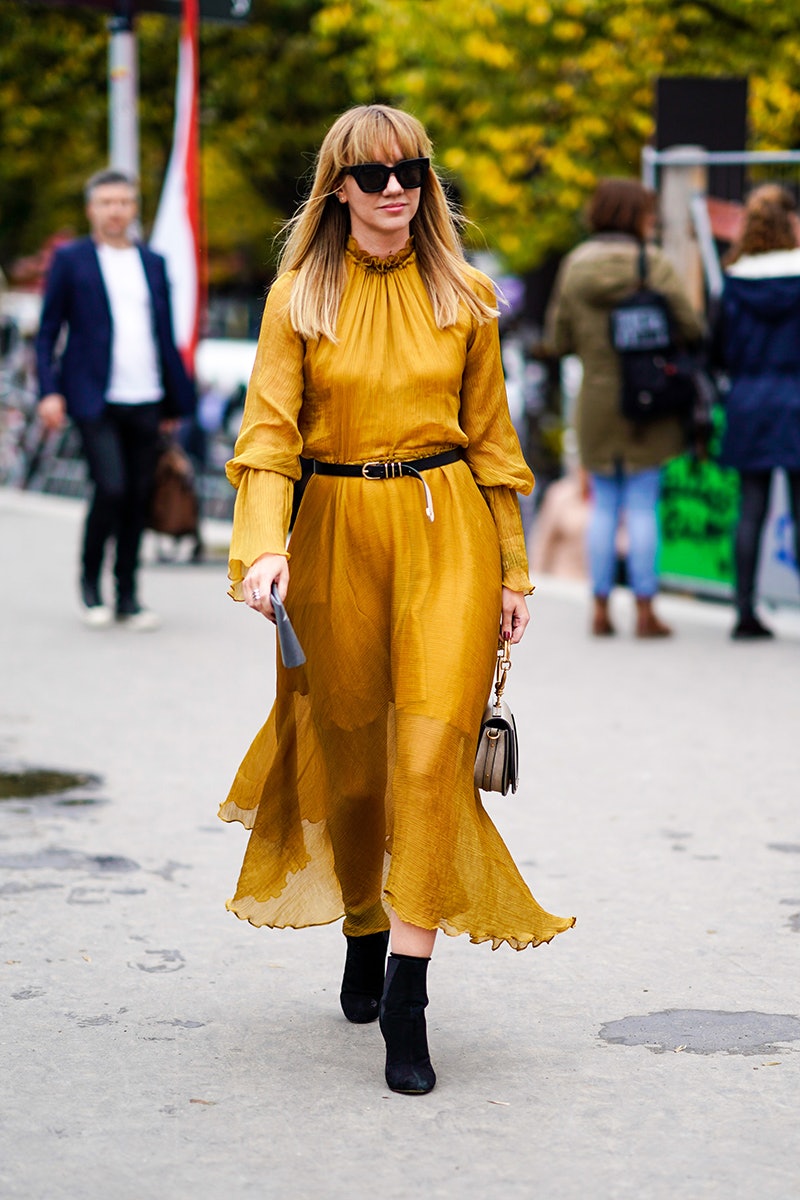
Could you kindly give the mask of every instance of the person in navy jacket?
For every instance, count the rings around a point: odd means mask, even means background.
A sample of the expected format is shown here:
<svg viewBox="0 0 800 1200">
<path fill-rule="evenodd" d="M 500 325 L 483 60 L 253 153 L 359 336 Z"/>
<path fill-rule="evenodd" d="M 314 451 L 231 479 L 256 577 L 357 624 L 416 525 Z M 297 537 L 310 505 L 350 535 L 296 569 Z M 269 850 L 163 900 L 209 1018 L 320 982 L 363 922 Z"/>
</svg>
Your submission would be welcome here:
<svg viewBox="0 0 800 1200">
<path fill-rule="evenodd" d="M 800 562 L 800 253 L 794 197 L 784 187 L 764 184 L 748 196 L 741 237 L 728 256 L 721 308 L 722 357 L 732 385 L 726 401 L 727 419 L 720 460 L 740 472 L 741 500 L 734 547 L 737 619 L 732 635 L 737 641 L 772 637 L 772 632 L 755 613 L 755 581 L 762 533 L 767 512 L 772 473 L 779 467 L 786 472 L 794 530 L 795 559 Z"/>
<path fill-rule="evenodd" d="M 68 415 L 79 430 L 94 489 L 85 525 L 82 554 L 81 596 L 86 622 L 94 626 L 109 625 L 115 616 L 102 597 L 102 571 L 107 545 L 115 542 L 116 618 L 135 629 L 155 628 L 156 615 L 141 606 L 137 592 L 139 553 L 158 452 L 159 432 L 163 422 L 193 413 L 196 392 L 174 341 L 165 259 L 132 240 L 129 232 L 139 210 L 134 179 L 114 169 L 98 172 L 86 183 L 86 209 L 92 235 L 56 250 L 47 280 L 36 347 L 40 397 L 39 416 L 46 430 L 62 429 Z M 61 337 L 64 326 L 68 334 L 62 352 Z"/>
</svg>

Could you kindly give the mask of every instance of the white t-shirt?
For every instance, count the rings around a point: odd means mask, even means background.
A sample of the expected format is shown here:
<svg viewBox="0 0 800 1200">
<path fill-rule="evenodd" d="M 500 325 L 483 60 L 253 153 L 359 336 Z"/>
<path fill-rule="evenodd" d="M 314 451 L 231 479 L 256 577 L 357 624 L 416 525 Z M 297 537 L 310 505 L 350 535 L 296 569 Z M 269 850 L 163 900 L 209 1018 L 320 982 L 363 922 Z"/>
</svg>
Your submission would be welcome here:
<svg viewBox="0 0 800 1200">
<path fill-rule="evenodd" d="M 135 246 L 118 248 L 101 243 L 97 250 L 112 317 L 112 363 L 106 398 L 109 402 L 121 404 L 148 403 L 161 400 L 164 394 L 160 373 L 153 323 L 151 298 L 139 251 Z"/>
</svg>

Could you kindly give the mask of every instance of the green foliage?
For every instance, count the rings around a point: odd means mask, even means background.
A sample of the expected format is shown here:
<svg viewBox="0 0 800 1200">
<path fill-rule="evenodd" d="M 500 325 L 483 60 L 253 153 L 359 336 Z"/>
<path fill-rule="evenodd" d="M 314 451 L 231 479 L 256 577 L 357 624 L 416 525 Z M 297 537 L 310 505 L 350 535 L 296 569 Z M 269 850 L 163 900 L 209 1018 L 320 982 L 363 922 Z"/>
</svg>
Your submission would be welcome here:
<svg viewBox="0 0 800 1200">
<path fill-rule="evenodd" d="M 666 74 L 749 75 L 751 83 L 751 149 L 800 145 L 800 0 L 255 0 L 250 24 L 238 27 L 203 24 L 201 35 L 201 128 L 206 226 L 213 280 L 229 277 L 254 285 L 269 275 L 274 258 L 273 234 L 299 201 L 315 150 L 332 118 L 351 103 L 385 99 L 408 107 L 425 122 L 435 139 L 438 160 L 485 239 L 516 270 L 526 270 L 580 236 L 580 213 L 598 176 L 639 173 L 641 148 L 653 131 L 653 82 Z M 102 15 L 7 2 L 0 12 L 0 263 L 34 251 L 60 226 L 83 227 L 81 183 L 106 157 L 107 33 Z M 167 17 L 138 18 L 141 95 L 141 159 L 145 227 L 152 220 L 171 142 L 178 23 Z"/>
<path fill-rule="evenodd" d="M 384 96 L 411 109 L 425 122 L 437 143 L 439 162 L 454 176 L 470 216 L 512 267 L 524 271 L 553 250 L 569 247 L 581 233 L 580 213 L 599 176 L 639 173 L 641 148 L 653 132 L 653 94 L 656 77 L 673 74 L 750 75 L 752 148 L 793 146 L 800 136 L 800 93 L 796 84 L 800 45 L 800 5 L 797 0 L 726 0 L 677 3 L 673 0 L 396 0 L 331 0 L 320 12 L 315 25 L 332 52 L 341 29 L 361 30 L 365 45 L 351 56 L 350 77 L 355 94 L 364 101 Z"/>
<path fill-rule="evenodd" d="M 209 245 L 228 254 L 236 247 L 251 263 L 251 276 L 264 278 L 276 258 L 275 234 L 303 197 L 304 182 L 312 168 L 314 152 L 334 116 L 352 102 L 343 63 L 326 61 L 310 26 L 321 5 L 315 0 L 254 0 L 252 22 L 243 28 L 204 25 L 201 51 L 202 139 Z M 230 193 L 227 201 L 214 172 L 222 161 L 242 185 L 241 194 Z"/>
<path fill-rule="evenodd" d="M 106 130 L 106 69 L 107 41 L 104 18 L 96 14 L 64 15 L 49 9 L 6 4 L 0 10 L 0 261 L 5 266 L 18 255 L 34 252 L 48 236 L 61 227 L 77 227 L 80 222 L 80 197 L 83 181 L 98 166 Z"/>
<path fill-rule="evenodd" d="M 261 284 L 271 271 L 274 234 L 299 201 L 301 183 L 331 116 L 350 104 L 350 93 L 340 69 L 321 58 L 310 24 L 320 7 L 318 0 L 254 0 L 251 22 L 241 27 L 204 23 L 201 29 L 201 129 L 205 223 L 212 281 L 228 275 L 235 281 Z M 55 230 L 84 230 L 82 187 L 85 179 L 107 161 L 107 71 L 108 37 L 105 17 L 75 9 L 63 12 L 48 7 L 6 3 L 0 12 L 0 263 L 7 268 L 18 257 L 34 253 Z M 140 96 L 140 135 L 143 223 L 146 231 L 154 216 L 172 139 L 178 22 L 165 16 L 145 15 L 137 19 Z"/>
</svg>

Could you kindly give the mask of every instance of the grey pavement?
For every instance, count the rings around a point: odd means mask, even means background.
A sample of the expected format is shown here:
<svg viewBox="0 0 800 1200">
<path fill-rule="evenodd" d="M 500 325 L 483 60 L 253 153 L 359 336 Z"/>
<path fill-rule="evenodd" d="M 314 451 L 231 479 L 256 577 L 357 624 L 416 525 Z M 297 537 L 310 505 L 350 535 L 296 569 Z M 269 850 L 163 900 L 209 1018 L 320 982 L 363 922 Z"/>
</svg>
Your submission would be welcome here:
<svg viewBox="0 0 800 1200">
<path fill-rule="evenodd" d="M 88 631 L 79 624 L 74 589 L 80 505 L 0 490 L 0 777 L 35 768 L 96 776 L 51 797 L 0 799 L 0 1194 L 6 1200 L 225 1200 L 503 1197 L 543 1200 L 789 1199 L 800 1194 L 800 814 L 798 776 L 800 613 L 778 612 L 774 644 L 731 644 L 729 608 L 666 596 L 661 611 L 678 629 L 672 643 L 634 642 L 629 596 L 613 597 L 620 637 L 590 640 L 584 588 L 543 580 L 533 599 L 531 632 L 517 651 L 507 691 L 522 731 L 522 783 L 518 794 L 485 801 L 537 897 L 552 912 L 578 915 L 578 925 L 547 946 L 521 953 L 440 937 L 430 972 L 429 1036 L 439 1084 L 428 1097 L 396 1097 L 385 1087 L 379 1030 L 348 1025 L 337 1005 L 344 942 L 339 927 L 279 932 L 252 929 L 226 912 L 247 835 L 215 818 L 235 768 L 270 707 L 274 686 L 272 626 L 227 599 L 222 561 L 200 566 L 151 564 L 144 571 L 144 598 L 164 619 L 159 632 Z"/>
</svg>

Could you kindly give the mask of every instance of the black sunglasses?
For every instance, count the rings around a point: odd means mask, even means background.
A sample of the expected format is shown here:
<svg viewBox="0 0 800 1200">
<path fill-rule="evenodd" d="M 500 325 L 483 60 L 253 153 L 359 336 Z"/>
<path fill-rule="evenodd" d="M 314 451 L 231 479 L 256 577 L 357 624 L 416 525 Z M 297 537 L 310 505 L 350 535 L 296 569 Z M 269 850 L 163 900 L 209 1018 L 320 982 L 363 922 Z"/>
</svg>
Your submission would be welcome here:
<svg viewBox="0 0 800 1200">
<path fill-rule="evenodd" d="M 361 191 L 368 194 L 382 192 L 388 184 L 390 178 L 393 174 L 402 188 L 406 190 L 417 189 L 421 187 L 429 170 L 430 162 L 429 158 L 423 157 L 400 161 L 391 167 L 378 163 L 359 164 L 346 169 L 346 173 L 352 175 Z"/>
</svg>

